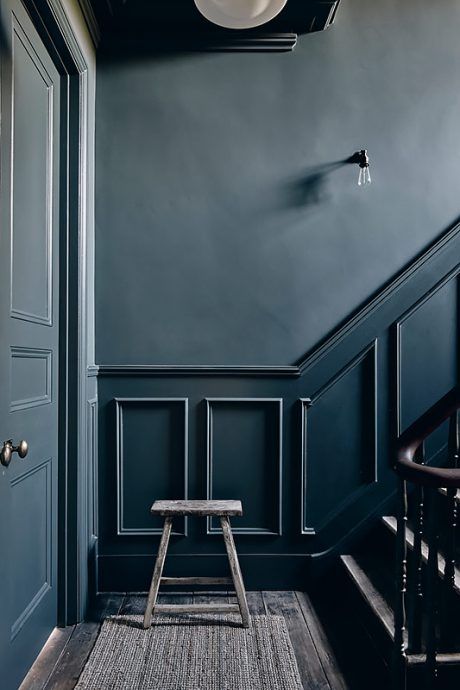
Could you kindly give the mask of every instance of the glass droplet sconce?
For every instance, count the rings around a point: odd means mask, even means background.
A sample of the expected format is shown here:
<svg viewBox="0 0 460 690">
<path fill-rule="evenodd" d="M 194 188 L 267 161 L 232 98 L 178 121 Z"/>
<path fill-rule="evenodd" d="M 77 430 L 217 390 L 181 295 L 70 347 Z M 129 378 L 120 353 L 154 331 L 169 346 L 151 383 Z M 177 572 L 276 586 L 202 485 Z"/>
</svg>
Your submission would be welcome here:
<svg viewBox="0 0 460 690">
<path fill-rule="evenodd" d="M 356 153 L 353 158 L 353 162 L 357 163 L 359 167 L 358 186 L 363 186 L 370 185 L 372 181 L 370 173 L 370 163 L 368 153 L 366 149 L 363 149 Z"/>
</svg>

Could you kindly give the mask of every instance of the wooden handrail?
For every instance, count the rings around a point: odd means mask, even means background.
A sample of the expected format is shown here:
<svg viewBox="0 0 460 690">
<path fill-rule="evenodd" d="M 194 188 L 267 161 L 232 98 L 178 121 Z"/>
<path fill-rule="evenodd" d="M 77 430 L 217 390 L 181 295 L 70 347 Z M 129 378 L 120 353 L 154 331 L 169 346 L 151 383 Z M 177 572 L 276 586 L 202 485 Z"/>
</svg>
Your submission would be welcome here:
<svg viewBox="0 0 460 690">
<path fill-rule="evenodd" d="M 460 489 L 460 469 L 438 468 L 417 464 L 414 460 L 415 453 L 424 440 L 445 421 L 460 409 L 460 388 L 456 387 L 450 391 L 402 433 L 397 442 L 396 463 L 394 469 L 402 478 L 419 485 L 428 486 L 436 488 L 445 488 Z"/>
</svg>

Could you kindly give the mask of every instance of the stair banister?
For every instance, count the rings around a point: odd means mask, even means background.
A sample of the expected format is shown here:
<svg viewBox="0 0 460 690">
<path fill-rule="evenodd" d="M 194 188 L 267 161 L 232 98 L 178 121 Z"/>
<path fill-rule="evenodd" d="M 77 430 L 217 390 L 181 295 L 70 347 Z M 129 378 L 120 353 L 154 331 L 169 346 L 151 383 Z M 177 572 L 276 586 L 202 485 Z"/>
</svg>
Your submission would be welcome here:
<svg viewBox="0 0 460 690">
<path fill-rule="evenodd" d="M 445 421 L 453 416 L 460 408 L 460 388 L 456 387 L 443 397 L 401 434 L 397 442 L 396 463 L 394 468 L 400 477 L 415 484 L 437 488 L 445 488 L 460 489 L 460 469 L 454 468 L 437 468 L 418 464 L 414 461 L 415 453 L 424 440 Z"/>
<path fill-rule="evenodd" d="M 460 388 L 456 387 L 450 391 L 402 433 L 396 442 L 396 460 L 394 468 L 399 476 L 399 501 L 397 535 L 397 595 L 395 609 L 393 688 L 400 690 L 406 690 L 407 668 L 413 658 L 420 656 L 422 627 L 421 619 L 424 599 L 421 574 L 422 556 L 421 552 L 424 522 L 424 490 L 428 491 L 431 505 L 427 591 L 426 595 L 427 621 L 427 637 L 425 651 L 426 672 L 425 677 L 427 690 L 437 687 L 438 672 L 437 663 L 438 636 L 437 621 L 439 613 L 437 592 L 439 531 L 437 506 L 440 488 L 446 490 L 450 506 L 450 519 L 446 529 L 448 535 L 443 588 L 444 592 L 441 620 L 442 641 L 445 645 L 451 637 L 452 627 L 452 599 L 455 587 L 455 534 L 457 518 L 456 493 L 460 488 L 458 411 L 460 407 Z M 408 554 L 406 536 L 408 513 L 407 481 L 415 485 L 417 534 L 414 542 L 413 611 L 408 644 L 406 641 L 408 573 L 407 562 Z M 425 466 L 424 442 L 427 437 L 449 418 L 449 463 L 452 467 L 444 468 Z M 457 654 L 444 654 L 441 656 L 455 658 Z"/>
</svg>

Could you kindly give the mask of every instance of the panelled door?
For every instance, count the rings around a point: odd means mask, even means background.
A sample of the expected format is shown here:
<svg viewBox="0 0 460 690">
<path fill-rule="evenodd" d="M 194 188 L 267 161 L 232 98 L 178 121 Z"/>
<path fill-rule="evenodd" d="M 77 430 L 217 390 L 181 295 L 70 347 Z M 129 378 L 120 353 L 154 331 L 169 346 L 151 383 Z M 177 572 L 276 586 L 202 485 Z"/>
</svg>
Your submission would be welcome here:
<svg viewBox="0 0 460 690">
<path fill-rule="evenodd" d="M 58 264 L 59 238 L 59 167 L 60 77 L 20 0 L 0 0 L 1 77 L 0 184 L 0 548 L 0 687 L 4 690 L 16 690 L 56 623 L 57 597 L 58 344 L 59 340 Z"/>
</svg>

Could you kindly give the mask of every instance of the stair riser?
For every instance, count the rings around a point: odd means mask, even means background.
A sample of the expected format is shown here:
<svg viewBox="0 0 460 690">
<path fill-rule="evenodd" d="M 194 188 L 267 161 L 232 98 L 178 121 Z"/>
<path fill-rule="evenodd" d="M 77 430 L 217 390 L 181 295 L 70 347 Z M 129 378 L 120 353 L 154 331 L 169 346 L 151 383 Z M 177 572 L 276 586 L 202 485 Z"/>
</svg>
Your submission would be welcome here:
<svg viewBox="0 0 460 690">
<path fill-rule="evenodd" d="M 347 574 L 344 574 L 344 587 L 351 604 L 351 608 L 356 614 L 374 644 L 375 650 L 387 667 L 389 667 L 393 648 L 393 641 L 389 635 L 385 627 L 368 604 L 355 584 Z"/>
</svg>

